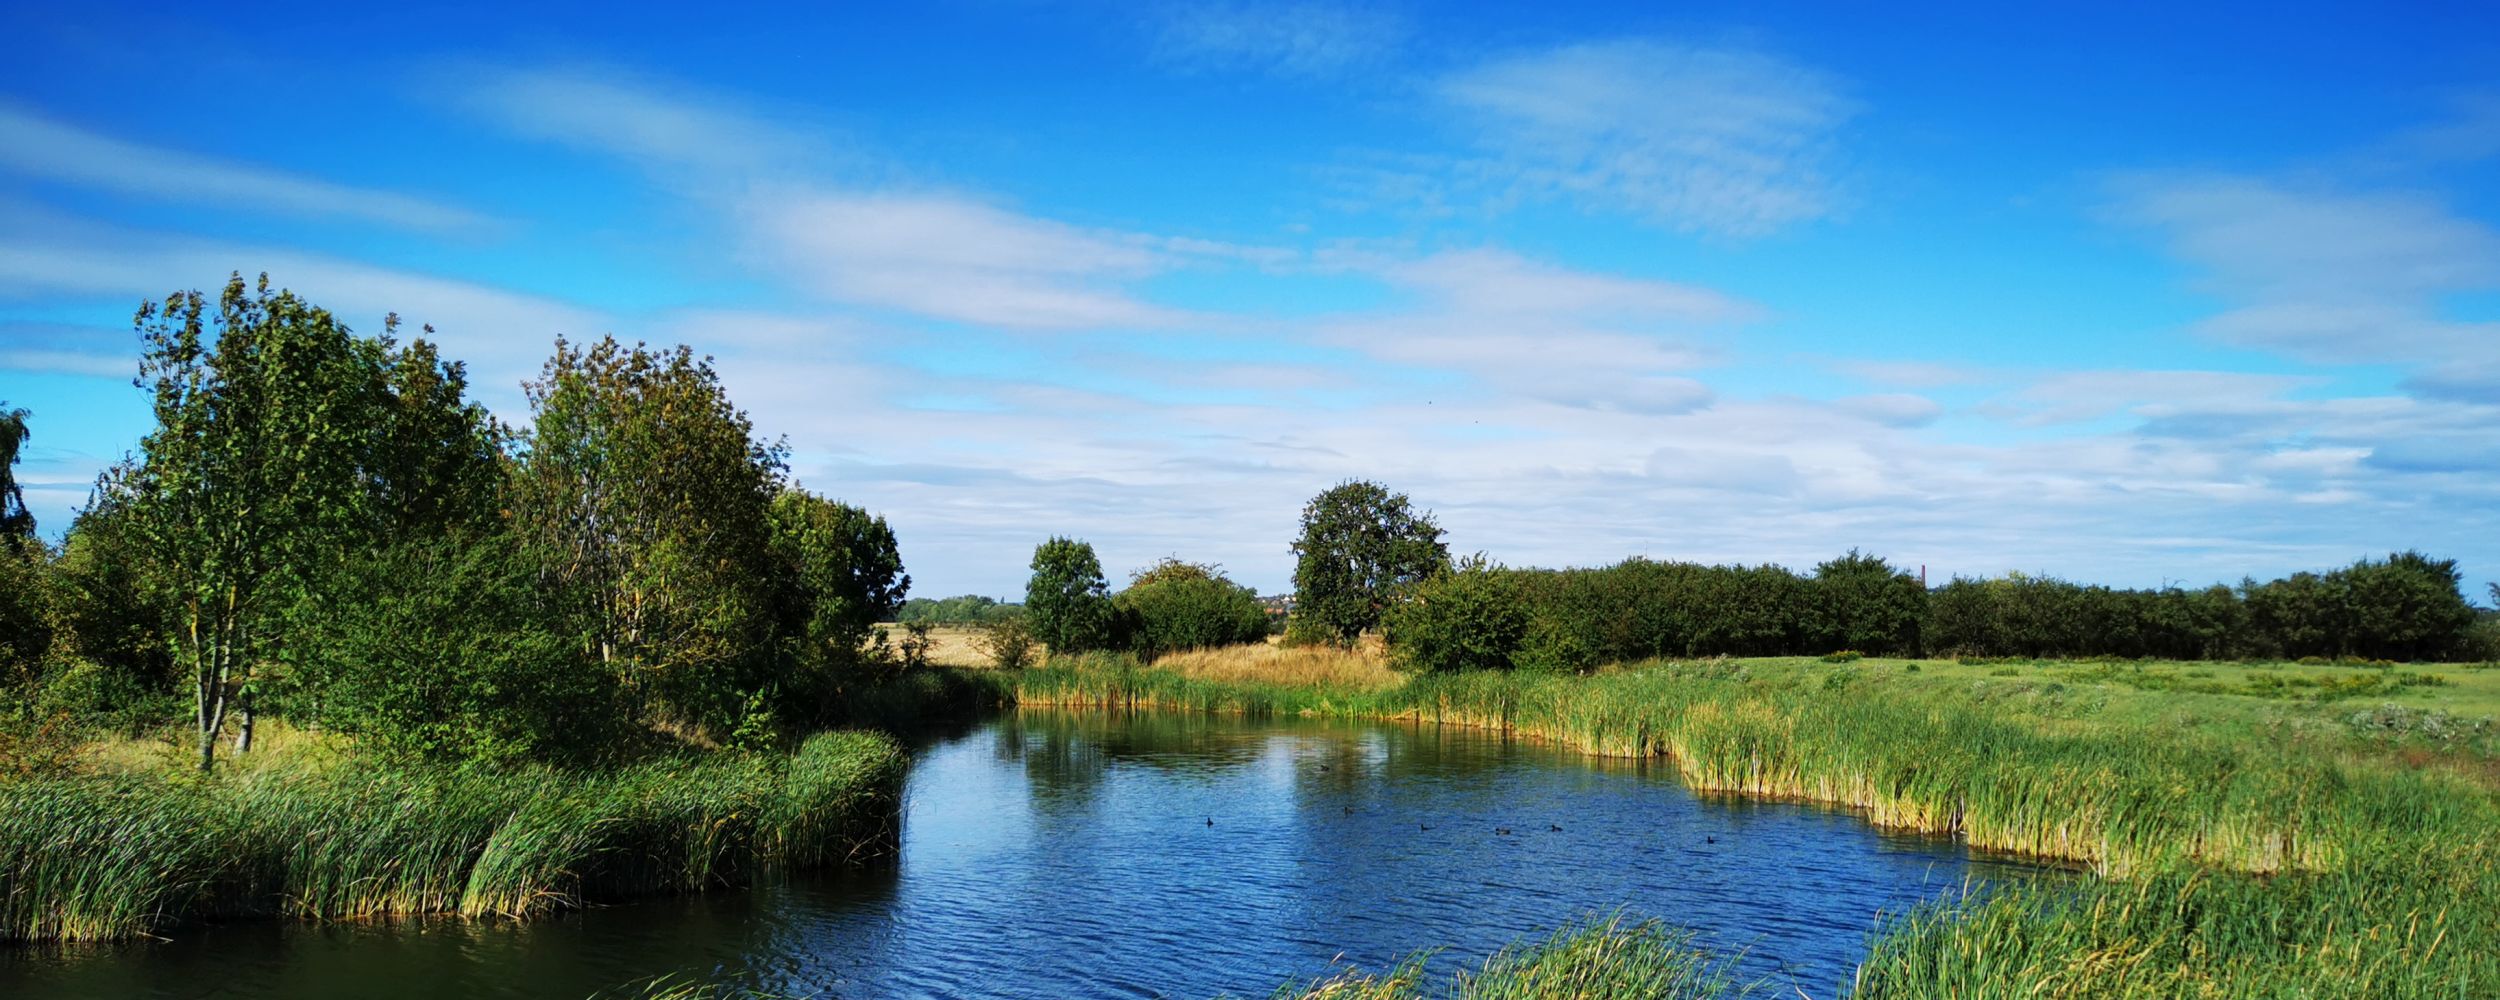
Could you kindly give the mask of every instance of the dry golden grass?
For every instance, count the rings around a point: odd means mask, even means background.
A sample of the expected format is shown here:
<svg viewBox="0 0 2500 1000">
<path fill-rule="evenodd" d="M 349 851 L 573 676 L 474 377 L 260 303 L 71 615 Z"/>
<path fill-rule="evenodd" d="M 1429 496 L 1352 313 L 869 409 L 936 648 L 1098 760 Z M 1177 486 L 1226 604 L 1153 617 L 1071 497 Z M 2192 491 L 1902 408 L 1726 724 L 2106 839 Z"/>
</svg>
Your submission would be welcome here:
<svg viewBox="0 0 2500 1000">
<path fill-rule="evenodd" d="M 1158 658 L 1153 666 L 1169 669 L 1193 679 L 1219 682 L 1344 687 L 1370 691 L 1400 687 L 1405 678 L 1390 667 L 1387 655 L 1376 639 L 1369 637 L 1353 650 L 1324 645 L 1287 646 L 1273 639 L 1265 643 L 1171 653 Z"/>
<path fill-rule="evenodd" d="M 964 668 L 990 668 L 995 665 L 993 659 L 980 643 L 984 633 L 981 626 L 943 624 L 932 627 L 928 660 L 933 665 Z M 898 644 L 908 636 L 900 623 L 886 623 L 878 626 L 888 632 L 891 641 Z"/>
</svg>

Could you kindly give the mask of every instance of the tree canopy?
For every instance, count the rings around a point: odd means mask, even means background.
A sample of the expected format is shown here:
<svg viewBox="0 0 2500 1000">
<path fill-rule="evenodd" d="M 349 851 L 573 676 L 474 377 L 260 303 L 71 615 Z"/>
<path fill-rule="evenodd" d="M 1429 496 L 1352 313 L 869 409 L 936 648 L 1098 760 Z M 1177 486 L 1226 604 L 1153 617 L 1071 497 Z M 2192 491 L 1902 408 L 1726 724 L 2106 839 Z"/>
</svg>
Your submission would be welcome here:
<svg viewBox="0 0 2500 1000">
<path fill-rule="evenodd" d="M 1378 624 L 1397 592 L 1447 568 L 1450 559 L 1440 530 L 1429 513 L 1415 510 L 1406 496 L 1369 481 L 1346 481 L 1314 497 L 1302 510 L 1300 537 L 1291 547 L 1296 556 L 1296 623 L 1334 641 L 1349 642 Z"/>
</svg>

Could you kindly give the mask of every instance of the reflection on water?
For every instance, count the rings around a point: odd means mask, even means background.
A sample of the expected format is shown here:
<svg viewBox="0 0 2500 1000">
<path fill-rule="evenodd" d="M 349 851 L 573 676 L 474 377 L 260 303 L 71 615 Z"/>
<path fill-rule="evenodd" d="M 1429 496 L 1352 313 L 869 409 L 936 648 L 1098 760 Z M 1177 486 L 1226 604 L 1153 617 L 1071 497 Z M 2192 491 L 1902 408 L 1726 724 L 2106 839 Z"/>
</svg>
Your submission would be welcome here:
<svg viewBox="0 0 2500 1000">
<path fill-rule="evenodd" d="M 1435 965 L 1450 967 L 1587 914 L 1618 908 L 1698 928 L 1710 944 L 1743 953 L 1748 971 L 1794 979 L 1813 996 L 1831 996 L 1862 950 L 1877 913 L 2025 868 L 1971 857 L 1951 841 L 1880 833 L 1848 814 L 1806 806 L 1699 800 L 1648 762 L 1594 759 L 1469 730 L 1404 725 L 1250 721 L 1153 714 L 1027 712 L 929 738 L 911 774 L 901 857 L 889 866 L 807 878 L 792 885 L 611 907 L 523 925 L 437 921 L 317 926 L 256 921 L 178 930 L 168 942 L 0 956 L 0 995 L 128 997 L 574 997 L 659 973 L 734 978 L 792 994 L 843 997 L 1263 996 L 1284 981 L 1327 973 L 1337 960 L 1379 970 L 1418 950 L 1442 948 Z"/>
</svg>

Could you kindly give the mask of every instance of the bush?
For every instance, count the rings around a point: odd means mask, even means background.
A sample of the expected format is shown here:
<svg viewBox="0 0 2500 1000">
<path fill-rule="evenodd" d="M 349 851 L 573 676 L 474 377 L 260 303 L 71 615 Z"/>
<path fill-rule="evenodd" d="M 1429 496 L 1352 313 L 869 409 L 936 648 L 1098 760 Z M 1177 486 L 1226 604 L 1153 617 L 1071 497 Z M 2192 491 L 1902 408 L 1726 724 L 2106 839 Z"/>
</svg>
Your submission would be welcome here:
<svg viewBox="0 0 2500 1000">
<path fill-rule="evenodd" d="M 1149 658 L 1171 651 L 1251 643 L 1263 639 L 1269 627 L 1268 618 L 1253 589 L 1231 582 L 1213 565 L 1192 564 L 1168 558 L 1134 575 L 1130 587 L 1113 598 L 1122 618 L 1132 625 L 1133 643 L 1141 656 Z"/>
<path fill-rule="evenodd" d="M 1392 606 L 1382 620 L 1384 635 L 1401 668 L 1426 672 L 1511 668 L 1529 633 L 1530 617 L 1516 573 L 1491 564 L 1479 556 L 1464 561 L 1457 570 L 1432 577 L 1414 586 L 1406 599 Z"/>
<path fill-rule="evenodd" d="M 82 726 L 132 735 L 178 720 L 185 706 L 173 694 L 155 689 L 128 671 L 88 661 L 78 661 L 46 678 L 32 706 L 38 718 L 65 717 Z"/>
<path fill-rule="evenodd" d="M 473 542 L 439 539 L 410 541 L 338 570 L 323 595 L 297 608 L 289 652 L 292 705 L 332 727 L 359 735 L 387 752 L 440 760 L 582 759 L 611 745 L 629 713 L 615 675 L 590 659 L 536 586 L 536 568 L 508 538 L 495 536 Z"/>
<path fill-rule="evenodd" d="M 995 667 L 1006 670 L 1020 670 L 1034 665 L 1037 658 L 1037 643 L 1026 619 L 1021 614 L 991 620 L 984 626 L 979 642 L 980 647 L 991 659 Z"/>
</svg>

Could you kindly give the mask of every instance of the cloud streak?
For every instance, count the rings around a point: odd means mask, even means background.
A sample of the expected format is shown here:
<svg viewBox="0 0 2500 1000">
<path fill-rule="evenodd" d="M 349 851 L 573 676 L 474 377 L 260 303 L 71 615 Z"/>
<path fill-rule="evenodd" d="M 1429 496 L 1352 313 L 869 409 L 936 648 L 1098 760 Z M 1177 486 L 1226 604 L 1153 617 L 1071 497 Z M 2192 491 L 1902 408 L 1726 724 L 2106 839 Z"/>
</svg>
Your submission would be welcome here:
<svg viewBox="0 0 2500 1000">
<path fill-rule="evenodd" d="M 308 177 L 131 142 L 67 124 L 15 106 L 0 103 L 0 168 L 45 180 L 161 202 L 176 202 L 225 209 L 260 209 L 306 218 L 350 220 L 411 229 L 453 233 L 485 229 L 493 225 L 487 217 L 463 208 L 399 193 L 347 186 Z"/>
</svg>

